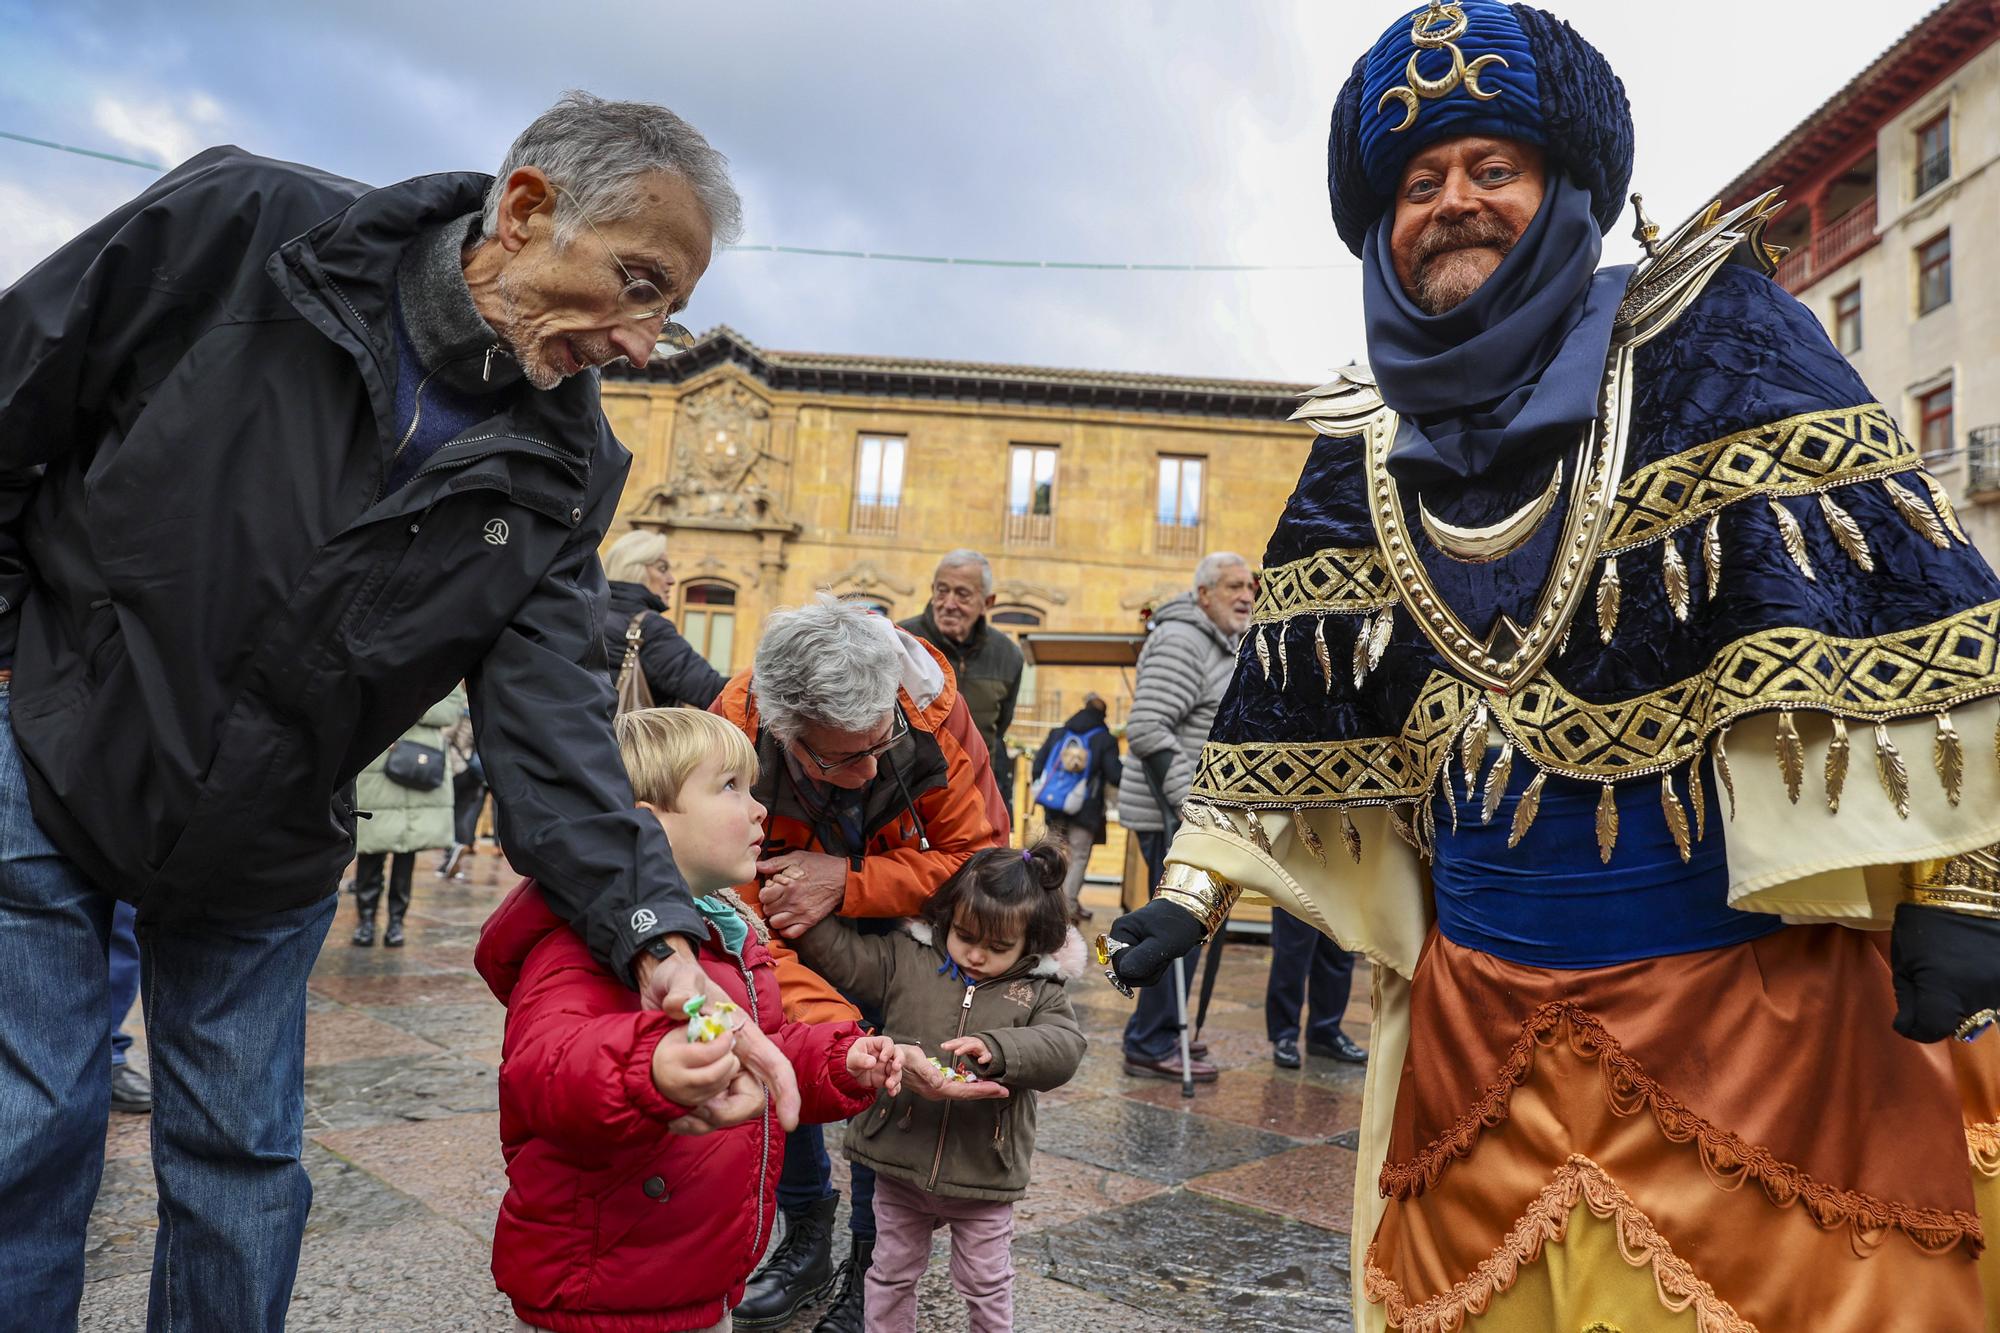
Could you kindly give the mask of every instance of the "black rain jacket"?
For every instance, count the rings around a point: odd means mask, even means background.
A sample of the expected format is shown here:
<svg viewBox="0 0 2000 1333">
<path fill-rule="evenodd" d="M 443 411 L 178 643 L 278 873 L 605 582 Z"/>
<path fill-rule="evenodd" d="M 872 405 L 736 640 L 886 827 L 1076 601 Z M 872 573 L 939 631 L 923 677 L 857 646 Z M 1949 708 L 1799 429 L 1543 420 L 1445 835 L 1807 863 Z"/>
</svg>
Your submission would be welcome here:
<svg viewBox="0 0 2000 1333">
<path fill-rule="evenodd" d="M 337 793 L 434 701 L 467 679 L 478 752 L 505 816 L 505 849 L 621 977 L 642 942 L 665 932 L 706 935 L 656 820 L 635 808 L 612 735 L 602 624 L 605 583 L 596 553 L 631 461 L 602 418 L 596 375 L 584 373 L 545 393 L 522 384 L 501 412 L 448 442 L 402 490 L 383 495 L 394 411 L 393 281 L 400 251 L 425 228 L 477 209 L 491 178 L 473 173 L 428 176 L 379 189 L 227 147 L 200 153 L 0 293 L 0 651 L 13 650 L 12 716 L 38 824 L 91 879 L 155 919 L 248 916 L 299 907 L 333 892 L 352 849 L 355 813 Z"/>
<path fill-rule="evenodd" d="M 605 645 L 610 664 L 610 674 L 615 686 L 627 651 L 627 633 L 634 616 L 650 612 L 642 619 L 639 663 L 657 706 L 687 706 L 705 709 L 719 696 L 729 679 L 715 670 L 664 614 L 665 603 L 637 582 L 611 581 L 604 625 Z"/>
</svg>

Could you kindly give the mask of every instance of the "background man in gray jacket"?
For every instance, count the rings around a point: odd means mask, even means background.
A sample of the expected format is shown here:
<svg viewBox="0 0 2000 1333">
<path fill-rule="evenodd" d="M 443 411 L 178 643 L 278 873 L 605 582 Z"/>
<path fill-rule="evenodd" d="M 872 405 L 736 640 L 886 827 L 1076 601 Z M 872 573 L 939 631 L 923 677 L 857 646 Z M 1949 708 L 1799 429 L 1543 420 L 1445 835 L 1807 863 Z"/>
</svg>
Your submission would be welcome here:
<svg viewBox="0 0 2000 1333">
<path fill-rule="evenodd" d="M 1156 784 L 1175 811 L 1188 794 L 1199 756 L 1234 670 L 1238 647 L 1250 621 L 1256 582 L 1247 561 L 1235 553 L 1217 552 L 1206 555 L 1196 567 L 1193 591 L 1165 602 L 1154 612 L 1139 660 L 1126 737 L 1128 750 L 1151 780 L 1125 780 L 1120 789 L 1120 822 L 1138 833 L 1151 884 L 1159 883 L 1169 840 L 1166 815 L 1153 791 Z M 1140 991 L 1137 1007 L 1123 1034 L 1124 1065 L 1127 1075 L 1182 1079 L 1172 976 Z M 1195 1081 L 1214 1082 L 1218 1070 L 1205 1060 L 1190 1058 Z M 1199 967 L 1192 953 L 1182 976 L 1190 980 Z"/>
</svg>

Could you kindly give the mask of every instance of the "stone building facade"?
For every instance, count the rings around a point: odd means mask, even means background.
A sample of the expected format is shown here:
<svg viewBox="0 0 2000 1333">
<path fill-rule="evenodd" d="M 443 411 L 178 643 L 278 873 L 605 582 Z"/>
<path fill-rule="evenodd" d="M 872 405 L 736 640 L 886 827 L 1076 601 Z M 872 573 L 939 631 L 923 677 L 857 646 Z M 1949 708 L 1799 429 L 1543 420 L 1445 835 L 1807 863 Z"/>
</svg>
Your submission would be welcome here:
<svg viewBox="0 0 2000 1333">
<path fill-rule="evenodd" d="M 1946 0 L 1722 191 L 1730 205 L 1777 187 L 1791 204 L 1766 237 L 1791 249 L 1776 277 L 1815 312 L 1870 386 L 1923 448 L 1932 469 L 1953 495 L 1963 524 L 1989 560 L 2000 563 L 2000 0 Z"/>
<path fill-rule="evenodd" d="M 922 611 L 936 559 L 954 547 L 978 548 L 993 561 L 999 604 L 992 616 L 1005 630 L 1135 631 L 1147 606 L 1188 586 L 1195 562 L 1206 550 L 1235 549 L 1255 564 L 1303 464 L 1313 433 L 1286 420 L 1304 385 L 766 351 L 722 327 L 685 353 L 605 374 L 605 414 L 635 460 L 612 539 L 636 526 L 665 532 L 678 581 L 672 615 L 710 660 L 726 672 L 747 667 L 764 615 L 826 590 L 900 619 Z M 1131 680 L 1114 669 L 1046 668 L 1025 682 L 1013 744 L 1031 748 L 1093 688 L 1122 716 Z"/>
</svg>

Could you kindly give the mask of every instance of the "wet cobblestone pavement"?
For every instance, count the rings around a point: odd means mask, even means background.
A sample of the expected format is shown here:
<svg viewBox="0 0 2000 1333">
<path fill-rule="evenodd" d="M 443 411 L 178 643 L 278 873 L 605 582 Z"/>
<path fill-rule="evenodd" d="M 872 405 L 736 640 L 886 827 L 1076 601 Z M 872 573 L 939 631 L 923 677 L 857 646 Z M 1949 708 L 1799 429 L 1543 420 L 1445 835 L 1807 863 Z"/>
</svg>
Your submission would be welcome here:
<svg viewBox="0 0 2000 1333">
<path fill-rule="evenodd" d="M 1072 989 L 1091 1047 L 1078 1080 L 1042 1101 L 1033 1187 L 1017 1208 L 1015 1325 L 1026 1333 L 1138 1333 L 1156 1330 L 1348 1330 L 1351 1187 L 1362 1070 L 1310 1057 L 1300 1072 L 1272 1066 L 1261 1014 L 1269 951 L 1248 944 L 1228 949 L 1205 1036 L 1223 1076 L 1187 1102 L 1174 1084 L 1124 1076 L 1118 1037 L 1130 1004 L 1097 978 Z M 316 1190 L 288 1327 L 295 1330 L 509 1330 L 513 1321 L 487 1270 L 495 1214 L 506 1185 L 497 1140 L 497 1078 L 503 1014 L 470 967 L 478 925 L 513 881 L 494 856 L 477 858 L 468 883 L 438 881 L 423 858 L 403 950 L 350 947 L 351 910 L 344 906 L 309 983 L 305 1159 Z M 114 1115 L 107 1137 L 107 1165 L 89 1236 L 83 1329 L 143 1328 L 156 1215 L 146 1116 Z M 921 1292 L 920 1329 L 963 1330 L 966 1314 L 946 1277 L 940 1251 Z M 1366 1035 L 1366 964 L 1358 968 L 1348 1031 Z M 1085 894 L 1101 925 L 1115 909 L 1107 888 Z M 816 1310 L 793 1321 L 794 1333 L 810 1330 Z"/>
</svg>

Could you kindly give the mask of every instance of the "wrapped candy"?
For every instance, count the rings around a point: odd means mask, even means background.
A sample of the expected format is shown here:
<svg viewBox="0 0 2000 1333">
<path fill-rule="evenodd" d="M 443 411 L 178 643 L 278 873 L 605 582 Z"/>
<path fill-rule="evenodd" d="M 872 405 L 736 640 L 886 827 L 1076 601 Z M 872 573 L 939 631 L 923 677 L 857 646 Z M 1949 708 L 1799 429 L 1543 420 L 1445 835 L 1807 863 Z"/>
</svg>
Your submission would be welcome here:
<svg viewBox="0 0 2000 1333">
<path fill-rule="evenodd" d="M 946 1064 L 935 1057 L 929 1057 L 929 1063 L 948 1081 L 969 1083 L 979 1081 L 977 1074 L 969 1070 L 958 1069 Z"/>
<path fill-rule="evenodd" d="M 687 1039 L 692 1042 L 709 1042 L 740 1027 L 744 1017 L 742 1009 L 732 1002 L 725 999 L 711 1000 L 703 995 L 697 995 L 684 1004 L 683 1011 L 687 1018 Z"/>
</svg>

